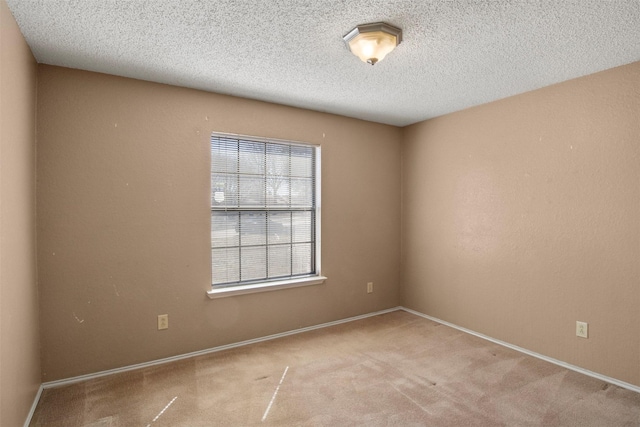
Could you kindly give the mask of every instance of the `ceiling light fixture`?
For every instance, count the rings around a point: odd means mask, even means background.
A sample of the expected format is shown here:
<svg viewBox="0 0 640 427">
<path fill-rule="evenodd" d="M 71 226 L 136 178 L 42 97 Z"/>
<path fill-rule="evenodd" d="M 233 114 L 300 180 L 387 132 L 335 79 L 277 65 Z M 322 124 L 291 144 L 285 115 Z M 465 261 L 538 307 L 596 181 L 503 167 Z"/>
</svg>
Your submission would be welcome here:
<svg viewBox="0 0 640 427">
<path fill-rule="evenodd" d="M 364 62 L 374 65 L 380 61 L 398 45 L 402 40 L 402 30 L 385 23 L 379 22 L 374 23 L 359 25 L 352 30 L 347 34 L 343 38 L 350 51 Z"/>
</svg>

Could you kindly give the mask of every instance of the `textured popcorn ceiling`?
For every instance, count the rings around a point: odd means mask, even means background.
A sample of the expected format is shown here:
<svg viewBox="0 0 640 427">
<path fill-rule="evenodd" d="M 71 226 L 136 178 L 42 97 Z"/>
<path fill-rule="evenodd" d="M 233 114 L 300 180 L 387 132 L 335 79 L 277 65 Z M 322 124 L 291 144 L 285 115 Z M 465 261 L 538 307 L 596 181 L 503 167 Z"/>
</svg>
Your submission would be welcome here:
<svg viewBox="0 0 640 427">
<path fill-rule="evenodd" d="M 6 0 L 38 62 L 100 72 L 250 98 L 396 125 L 408 124 L 602 70 L 640 60 L 640 0 L 495 0 L 433 1 L 327 0 L 254 0 Z M 383 61 L 373 67 L 360 61 L 346 49 L 341 37 L 358 24 L 383 21 L 404 29 L 404 42 Z"/>
</svg>

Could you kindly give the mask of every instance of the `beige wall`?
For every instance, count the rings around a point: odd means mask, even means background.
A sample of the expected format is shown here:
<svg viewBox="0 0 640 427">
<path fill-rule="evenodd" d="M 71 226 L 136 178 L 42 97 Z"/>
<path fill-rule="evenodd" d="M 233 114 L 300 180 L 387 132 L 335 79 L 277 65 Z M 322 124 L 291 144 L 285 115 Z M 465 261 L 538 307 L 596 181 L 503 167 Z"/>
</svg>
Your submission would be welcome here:
<svg viewBox="0 0 640 427">
<path fill-rule="evenodd" d="M 41 296 L 42 362 L 44 382 L 176 355 L 397 306 L 399 300 L 400 197 L 400 130 L 394 127 L 308 111 L 118 77 L 41 65 L 38 78 L 38 257 Z M 322 285 L 210 300 L 204 294 L 210 287 L 209 135 L 218 131 L 304 141 L 322 145 L 322 273 L 330 278 Z M 170 328 L 164 332 L 156 330 L 156 316 L 168 312 Z M 366 295 L 366 282 L 375 282 L 375 293 Z"/>
<path fill-rule="evenodd" d="M 40 373 L 38 335 L 38 302 L 36 272 L 35 227 L 35 123 L 36 101 L 36 63 L 17 26 L 4 0 L 0 0 L 0 238 L 0 426 L 18 426 L 24 423 L 40 383 Z"/>
<path fill-rule="evenodd" d="M 640 268 L 640 63 L 636 63 L 406 127 L 403 144 L 402 284 L 401 295 L 403 305 L 450 322 L 563 361 L 640 386 Z M 589 322 L 589 340 L 575 337 L 575 320 Z"/>
</svg>

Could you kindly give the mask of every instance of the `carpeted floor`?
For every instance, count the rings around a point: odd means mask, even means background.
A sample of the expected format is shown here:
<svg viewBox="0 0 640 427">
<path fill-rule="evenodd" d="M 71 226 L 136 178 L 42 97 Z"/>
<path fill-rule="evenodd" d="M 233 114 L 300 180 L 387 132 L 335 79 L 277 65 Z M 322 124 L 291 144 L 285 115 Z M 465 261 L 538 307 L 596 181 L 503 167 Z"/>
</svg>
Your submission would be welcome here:
<svg viewBox="0 0 640 427">
<path fill-rule="evenodd" d="M 640 426 L 640 394 L 565 369 L 403 311 L 397 311 L 362 320 L 162 365 L 109 376 L 44 391 L 32 421 L 31 426 L 154 426 L 240 426 L 263 425 L 294 426 L 617 426 Z"/>
</svg>

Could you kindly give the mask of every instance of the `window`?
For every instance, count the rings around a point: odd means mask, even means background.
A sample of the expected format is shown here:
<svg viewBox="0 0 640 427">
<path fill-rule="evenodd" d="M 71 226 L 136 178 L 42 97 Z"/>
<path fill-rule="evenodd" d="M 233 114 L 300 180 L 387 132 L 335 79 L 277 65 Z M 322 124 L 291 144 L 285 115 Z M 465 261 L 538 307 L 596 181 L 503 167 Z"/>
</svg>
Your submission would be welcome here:
<svg viewBox="0 0 640 427">
<path fill-rule="evenodd" d="M 320 147 L 285 141 L 267 140 L 260 138 L 221 134 L 211 136 L 211 230 L 212 286 L 211 297 L 284 287 L 318 283 L 325 279 L 320 277 L 319 200 L 320 179 L 319 175 Z"/>
</svg>

